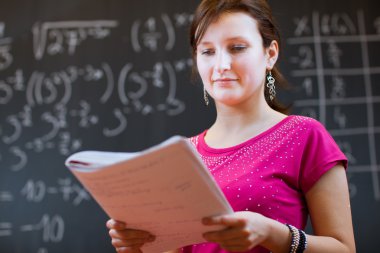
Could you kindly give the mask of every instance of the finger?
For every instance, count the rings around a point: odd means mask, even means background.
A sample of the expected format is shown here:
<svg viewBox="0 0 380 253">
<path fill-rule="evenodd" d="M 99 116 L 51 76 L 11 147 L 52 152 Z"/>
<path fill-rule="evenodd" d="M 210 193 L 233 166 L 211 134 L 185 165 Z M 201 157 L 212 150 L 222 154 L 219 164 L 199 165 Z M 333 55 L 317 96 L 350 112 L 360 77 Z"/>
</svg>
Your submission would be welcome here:
<svg viewBox="0 0 380 253">
<path fill-rule="evenodd" d="M 114 229 L 119 230 L 124 229 L 126 228 L 126 224 L 124 222 L 113 220 L 115 219 L 111 219 L 106 222 L 106 224 L 107 228 L 112 229 Z"/>
<path fill-rule="evenodd" d="M 130 229 L 118 230 L 112 229 L 109 231 L 109 235 L 113 238 L 128 240 L 129 239 L 147 239 L 150 237 L 155 237 L 146 231 Z"/>
<path fill-rule="evenodd" d="M 228 240 L 237 240 L 249 237 L 251 233 L 248 229 L 240 227 L 232 227 L 218 231 L 212 231 L 204 233 L 203 236 L 207 241 L 218 242 L 220 242 Z"/>
<path fill-rule="evenodd" d="M 137 239 L 123 240 L 115 238 L 112 238 L 111 244 L 116 248 L 121 247 L 134 247 L 139 248 L 146 243 L 153 241 L 150 238 L 146 239 L 140 239 L 142 238 Z"/>
<path fill-rule="evenodd" d="M 237 218 L 232 215 L 224 215 L 220 216 L 216 216 L 208 217 L 202 219 L 202 223 L 205 225 L 216 225 L 233 226 L 231 227 L 238 226 L 243 226 L 246 224 L 245 220 L 241 218 Z"/>
<path fill-rule="evenodd" d="M 219 243 L 220 246 L 225 249 L 229 251 L 246 251 L 251 249 L 260 243 L 259 242 L 257 239 L 257 236 L 253 235 L 252 235 L 248 237 L 238 238 L 230 240 L 226 240 Z"/>
<path fill-rule="evenodd" d="M 155 239 L 155 237 L 149 237 L 147 238 L 143 238 L 131 239 L 125 240 L 116 238 L 112 238 L 111 242 L 114 247 L 136 247 L 136 246 L 140 247 L 145 243 L 153 242 Z"/>
</svg>

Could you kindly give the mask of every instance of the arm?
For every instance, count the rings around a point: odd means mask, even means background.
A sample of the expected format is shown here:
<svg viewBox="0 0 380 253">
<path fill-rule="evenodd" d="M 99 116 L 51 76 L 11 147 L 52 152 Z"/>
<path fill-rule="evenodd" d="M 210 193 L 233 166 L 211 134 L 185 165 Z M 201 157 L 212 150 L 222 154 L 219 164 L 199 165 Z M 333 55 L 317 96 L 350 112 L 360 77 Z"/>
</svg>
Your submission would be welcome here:
<svg viewBox="0 0 380 253">
<path fill-rule="evenodd" d="M 346 253 L 351 253 L 355 252 L 355 247 L 351 217 L 347 182 L 344 168 L 339 164 L 324 174 L 318 181 L 306 194 L 306 198 L 310 213 L 315 236 L 307 235 L 308 246 L 304 253 L 323 253 L 327 252 Z M 260 245 L 274 252 L 289 252 L 291 236 L 288 228 L 283 224 L 253 212 L 237 212 L 231 215 L 213 217 L 205 220 L 205 225 L 221 224 L 227 226 L 225 230 L 210 232 L 204 234 L 206 240 L 218 243 L 224 248 L 228 250 L 241 251 L 249 250 L 257 245 Z"/>
<path fill-rule="evenodd" d="M 352 253 L 356 252 L 354 238 L 351 213 L 348 186 L 345 171 L 342 165 L 337 165 L 324 174 L 309 191 L 305 195 L 310 214 L 313 229 L 315 235 L 307 235 L 308 245 L 305 253 L 333 252 L 342 253 Z M 274 229 L 280 232 L 280 226 L 274 224 Z M 286 252 L 277 248 L 277 252 Z M 276 243 L 272 243 L 274 246 Z M 266 245 L 270 247 L 272 245 Z"/>
<path fill-rule="evenodd" d="M 307 252 L 355 252 L 355 246 L 350 205 L 348 187 L 347 181 L 344 168 L 339 165 L 326 172 L 326 173 L 306 194 L 306 198 L 310 213 L 311 220 L 315 235 L 315 236 L 308 236 L 309 243 Z"/>
</svg>

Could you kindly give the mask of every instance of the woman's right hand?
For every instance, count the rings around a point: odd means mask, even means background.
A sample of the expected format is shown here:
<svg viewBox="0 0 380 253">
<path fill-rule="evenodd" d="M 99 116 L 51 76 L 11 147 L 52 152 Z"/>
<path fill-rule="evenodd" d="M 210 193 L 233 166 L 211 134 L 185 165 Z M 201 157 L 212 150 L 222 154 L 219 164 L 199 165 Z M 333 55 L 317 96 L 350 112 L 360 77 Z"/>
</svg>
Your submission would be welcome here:
<svg viewBox="0 0 380 253">
<path fill-rule="evenodd" d="M 118 253 L 142 253 L 141 248 L 145 243 L 154 241 L 155 237 L 146 231 L 131 229 L 127 228 L 126 224 L 122 222 L 111 219 L 107 221 L 106 225 L 109 230 L 109 234 L 112 239 L 112 244 L 115 248 Z"/>
</svg>

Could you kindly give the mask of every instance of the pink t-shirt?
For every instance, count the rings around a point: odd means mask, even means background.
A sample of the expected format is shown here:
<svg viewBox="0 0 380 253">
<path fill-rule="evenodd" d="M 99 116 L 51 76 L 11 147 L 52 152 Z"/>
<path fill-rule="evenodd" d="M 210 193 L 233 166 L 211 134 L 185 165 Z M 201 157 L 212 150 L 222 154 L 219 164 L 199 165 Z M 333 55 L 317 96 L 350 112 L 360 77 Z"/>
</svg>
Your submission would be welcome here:
<svg viewBox="0 0 380 253">
<path fill-rule="evenodd" d="M 299 228 L 304 229 L 306 225 L 308 213 L 304 195 L 318 180 L 324 173 L 340 162 L 347 168 L 347 159 L 323 125 L 311 118 L 300 116 L 288 116 L 276 125 L 262 133 L 238 145 L 232 147 L 219 149 L 211 148 L 205 143 L 204 138 L 206 131 L 197 136 L 190 138 L 232 207 L 236 211 L 250 211 L 259 213 L 283 223 L 291 224 Z M 219 248 L 217 244 L 211 243 L 203 243 L 198 245 L 186 246 L 181 251 L 185 253 L 217 253 L 228 252 Z M 247 252 L 270 252 L 261 247 L 257 247 Z"/>
</svg>

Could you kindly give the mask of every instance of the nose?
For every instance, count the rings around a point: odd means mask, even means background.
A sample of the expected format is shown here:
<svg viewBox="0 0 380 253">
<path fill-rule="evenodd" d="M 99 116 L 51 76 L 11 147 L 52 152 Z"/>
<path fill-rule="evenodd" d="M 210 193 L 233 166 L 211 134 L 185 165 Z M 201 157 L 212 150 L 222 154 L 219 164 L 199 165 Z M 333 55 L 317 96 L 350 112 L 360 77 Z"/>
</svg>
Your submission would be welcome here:
<svg viewBox="0 0 380 253">
<path fill-rule="evenodd" d="M 222 73 L 226 71 L 231 69 L 231 56 L 226 52 L 220 52 L 217 56 L 215 64 L 215 71 L 219 73 Z"/>
</svg>

